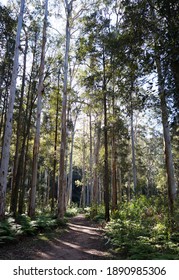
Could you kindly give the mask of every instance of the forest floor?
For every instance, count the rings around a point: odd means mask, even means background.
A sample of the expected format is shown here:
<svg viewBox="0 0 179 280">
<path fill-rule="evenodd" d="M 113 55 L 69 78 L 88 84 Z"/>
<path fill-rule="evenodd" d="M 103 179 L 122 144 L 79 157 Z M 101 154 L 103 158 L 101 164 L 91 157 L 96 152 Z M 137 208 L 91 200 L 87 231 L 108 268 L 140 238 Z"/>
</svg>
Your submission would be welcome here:
<svg viewBox="0 0 179 280">
<path fill-rule="evenodd" d="M 97 224 L 86 219 L 84 215 L 81 214 L 75 217 L 70 218 L 65 229 L 57 229 L 53 231 L 40 233 L 36 236 L 22 237 L 17 243 L 13 244 L 7 244 L 1 247 L 0 252 L 0 259 L 3 260 L 70 260 L 91 260 L 108 259 L 112 259 L 105 244 L 105 241 L 103 237 L 104 232 L 102 228 Z"/>
</svg>

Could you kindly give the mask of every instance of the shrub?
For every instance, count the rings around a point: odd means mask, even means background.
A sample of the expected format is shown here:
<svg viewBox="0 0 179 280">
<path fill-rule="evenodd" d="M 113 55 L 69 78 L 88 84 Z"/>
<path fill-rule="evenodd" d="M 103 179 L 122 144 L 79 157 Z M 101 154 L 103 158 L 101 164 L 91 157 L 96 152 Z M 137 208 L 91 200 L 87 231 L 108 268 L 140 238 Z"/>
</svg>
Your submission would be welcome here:
<svg viewBox="0 0 179 280">
<path fill-rule="evenodd" d="M 72 217 L 77 215 L 78 213 L 78 208 L 76 207 L 71 207 L 69 208 L 68 208 L 65 214 L 66 217 Z"/>
<path fill-rule="evenodd" d="M 22 233 L 25 234 L 29 235 L 33 235 L 35 234 L 37 230 L 37 226 L 36 221 L 31 220 L 31 218 L 25 214 L 24 214 L 17 216 L 16 222 L 20 224 L 21 225 Z"/>
<path fill-rule="evenodd" d="M 129 203 L 123 203 L 120 208 L 112 213 L 112 218 L 106 227 L 106 235 L 108 239 L 111 243 L 115 252 L 117 252 L 121 257 L 129 259 L 159 259 L 163 259 L 163 256 L 171 257 L 171 259 L 178 258 L 179 260 L 179 252 L 176 246 L 173 245 L 172 239 L 179 244 L 179 239 L 177 234 L 170 234 L 170 229 L 168 221 L 167 208 L 161 207 L 159 203 L 159 198 L 154 198 L 147 199 L 144 195 L 133 200 Z"/>
<path fill-rule="evenodd" d="M 18 236 L 27 235 L 34 235 L 38 233 L 39 232 L 53 229 L 61 226 L 65 226 L 66 225 L 66 221 L 65 219 L 62 221 L 54 218 L 53 216 L 49 215 L 40 215 L 36 217 L 37 218 L 33 220 L 32 221 L 30 217 L 24 214 L 21 215 L 19 215 L 16 219 L 9 217 L 5 220 L 1 222 L 0 223 L 0 244 L 9 242 L 10 241 L 16 241 Z"/>
<path fill-rule="evenodd" d="M 15 223 L 15 219 L 11 217 L 8 217 L 7 219 L 1 222 L 0 223 L 0 244 L 5 243 L 9 241 L 14 241 L 16 238 L 16 236 L 21 234 L 22 232 L 21 226 L 19 224 Z"/>
</svg>

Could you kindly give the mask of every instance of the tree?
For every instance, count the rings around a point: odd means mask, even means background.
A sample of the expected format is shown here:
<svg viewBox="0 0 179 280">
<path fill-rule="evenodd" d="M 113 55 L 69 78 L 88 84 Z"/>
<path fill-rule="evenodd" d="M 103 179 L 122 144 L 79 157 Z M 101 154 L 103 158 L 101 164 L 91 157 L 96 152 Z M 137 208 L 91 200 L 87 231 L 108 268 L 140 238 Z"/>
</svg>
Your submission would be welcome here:
<svg viewBox="0 0 179 280">
<path fill-rule="evenodd" d="M 28 27 L 28 32 L 29 33 L 25 32 L 28 40 L 29 49 L 31 50 L 32 54 L 32 63 L 30 73 L 26 73 L 26 85 L 25 94 L 23 102 L 23 108 L 25 107 L 21 116 L 20 123 L 23 127 L 21 132 L 21 136 L 19 156 L 17 171 L 15 181 L 15 189 L 19 190 L 19 194 L 18 213 L 20 214 L 24 213 L 25 205 L 26 191 L 30 182 L 29 178 L 30 176 L 30 170 L 29 165 L 32 165 L 30 160 L 31 156 L 31 143 L 32 137 L 31 130 L 35 120 L 35 103 L 37 95 L 36 91 L 37 87 L 38 74 L 38 61 L 39 51 L 40 47 L 38 43 L 38 38 L 40 35 L 40 27 L 34 19 Z M 22 115 L 23 117 L 23 123 L 22 120 Z"/>
<path fill-rule="evenodd" d="M 2 152 L 2 156 L 0 168 L 0 219 L 3 219 L 5 215 L 5 202 L 6 198 L 7 178 L 9 161 L 10 151 L 10 143 L 12 132 L 12 123 L 14 104 L 16 88 L 16 83 L 18 71 L 19 50 L 20 46 L 20 35 L 22 26 L 24 9 L 25 5 L 25 0 L 21 0 L 20 15 L 19 13 L 18 21 L 16 38 L 15 51 L 12 76 L 11 82 L 8 109 L 6 122 Z"/>
<path fill-rule="evenodd" d="M 132 25 L 132 29 L 136 31 L 135 38 L 131 38 L 131 42 L 136 42 L 141 54 L 140 57 L 138 54 L 138 59 L 143 67 L 142 75 L 146 75 L 146 69 L 148 73 L 155 73 L 154 64 L 156 67 L 157 72 L 158 88 L 158 94 L 160 101 L 160 105 L 162 118 L 163 132 L 165 147 L 165 151 L 166 169 L 168 181 L 168 191 L 169 203 L 171 211 L 173 207 L 173 203 L 176 197 L 176 188 L 173 163 L 171 142 L 169 124 L 169 119 L 168 104 L 170 95 L 169 92 L 170 85 L 168 83 L 167 59 L 167 55 L 169 52 L 169 44 L 165 45 L 167 36 L 166 34 L 168 27 L 166 29 L 166 22 L 160 15 L 161 11 L 166 8 L 165 7 L 166 2 L 163 0 L 161 5 L 157 2 L 148 0 L 150 1 L 142 1 L 139 3 L 135 3 L 133 0 L 128 3 L 124 1 L 125 5 L 127 6 L 125 14 L 125 21 L 129 26 L 129 21 Z M 148 61 L 149 62 L 148 67 L 144 66 L 148 59 L 146 60 L 145 58 L 149 57 L 149 52 L 152 61 Z M 147 28 L 142 30 L 139 26 L 139 22 Z M 173 7 L 177 8 L 176 7 L 175 2 Z M 145 52 L 144 49 L 144 44 L 145 46 Z M 134 39 L 137 38 L 137 41 Z M 146 34 L 146 30 L 148 31 Z M 162 59 L 165 57 L 166 59 Z"/>
<path fill-rule="evenodd" d="M 12 190 L 11 197 L 11 205 L 10 210 L 14 215 L 15 216 L 16 215 L 18 199 L 18 192 L 19 190 L 18 185 L 16 181 L 17 177 L 18 166 L 19 162 L 20 140 L 20 136 L 23 130 L 23 124 L 21 120 L 22 115 L 23 111 L 23 106 L 25 87 L 26 75 L 27 59 L 28 43 L 28 39 L 26 31 L 25 33 L 25 46 L 24 51 L 23 68 L 22 81 L 20 99 L 19 106 L 19 110 L 17 119 L 16 142 L 16 146 L 14 159 L 13 172 Z"/>
<path fill-rule="evenodd" d="M 164 81 L 163 79 L 161 67 L 160 57 L 156 54 L 156 63 L 158 75 L 158 86 L 160 99 L 161 105 L 162 119 L 163 129 L 165 148 L 165 154 L 166 166 L 168 185 L 168 189 L 169 205 L 171 213 L 173 214 L 173 205 L 176 198 L 176 187 L 174 171 L 173 155 L 172 154 L 171 140 L 169 127 L 168 118 L 168 114 L 165 93 Z"/>
<path fill-rule="evenodd" d="M 31 218 L 35 215 L 35 203 L 36 191 L 37 177 L 38 159 L 40 140 L 40 124 L 42 105 L 42 95 L 45 89 L 44 88 L 44 76 L 45 60 L 45 56 L 46 36 L 47 25 L 48 7 L 48 0 L 45 0 L 44 4 L 45 6 L 43 28 L 42 48 L 41 53 L 41 60 L 39 72 L 39 79 L 37 93 L 38 91 L 37 104 L 37 112 L 36 129 L 34 143 L 33 152 L 33 156 L 32 177 L 32 182 L 30 196 L 29 212 L 28 213 Z"/>
<path fill-rule="evenodd" d="M 153 6 L 151 6 L 151 12 L 152 18 L 155 24 L 153 32 L 154 46 L 154 56 L 157 70 L 158 82 L 158 91 L 160 99 L 161 108 L 162 120 L 163 130 L 165 149 L 165 154 L 166 168 L 168 185 L 168 189 L 169 207 L 172 215 L 173 213 L 173 206 L 176 196 L 176 185 L 175 181 L 174 168 L 172 150 L 169 125 L 168 117 L 168 113 L 166 97 L 167 96 L 166 91 L 165 85 L 166 81 L 166 74 L 165 67 L 161 62 L 161 57 L 164 53 L 160 51 L 159 45 L 163 43 L 162 42 L 160 38 L 158 40 L 157 28 L 157 24 L 158 20 L 155 12 Z"/>
<path fill-rule="evenodd" d="M 65 0 L 66 18 L 67 16 L 66 23 L 66 45 L 65 49 L 64 70 L 64 78 L 63 89 L 62 108 L 62 112 L 61 121 L 62 119 L 61 126 L 61 138 L 60 155 L 59 176 L 59 185 L 58 206 L 58 217 L 59 219 L 63 219 L 65 210 L 65 195 L 66 185 L 65 166 L 65 162 L 66 142 L 66 120 L 67 100 L 67 93 L 68 73 L 68 62 L 69 58 L 70 40 L 71 26 L 72 8 L 74 0 L 73 0 L 69 2 Z"/>
<path fill-rule="evenodd" d="M 5 122 L 9 92 L 9 88 L 11 81 L 13 62 L 15 43 L 15 34 L 16 22 L 11 16 L 10 10 L 4 7 L 0 7 L 0 12 L 1 16 L 0 25 L 0 38 L 1 36 L 0 43 L 1 48 L 0 63 L 0 116 L 0 144 L 2 148 L 3 137 L 4 139 Z"/>
</svg>

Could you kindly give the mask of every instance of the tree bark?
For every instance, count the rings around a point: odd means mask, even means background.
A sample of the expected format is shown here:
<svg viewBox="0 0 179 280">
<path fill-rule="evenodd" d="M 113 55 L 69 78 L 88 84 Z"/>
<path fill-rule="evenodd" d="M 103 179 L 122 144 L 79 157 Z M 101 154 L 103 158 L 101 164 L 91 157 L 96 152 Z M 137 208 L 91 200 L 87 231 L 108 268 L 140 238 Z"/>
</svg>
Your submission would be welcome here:
<svg viewBox="0 0 179 280">
<path fill-rule="evenodd" d="M 86 135 L 85 131 L 85 127 L 86 123 L 84 119 L 83 122 L 83 136 L 82 145 L 83 149 L 82 162 L 82 167 L 83 165 L 82 172 L 82 183 L 83 181 L 82 190 L 81 196 L 82 200 L 82 205 L 83 209 L 85 208 L 86 204 L 86 182 L 87 184 L 86 175 L 86 148 L 85 133 Z"/>
<path fill-rule="evenodd" d="M 40 124 L 42 105 L 42 94 L 44 90 L 43 82 L 44 78 L 45 57 L 46 36 L 47 23 L 48 9 L 48 0 L 45 0 L 45 11 L 43 27 L 42 51 L 41 54 L 41 61 L 39 73 L 38 93 L 37 108 L 36 132 L 35 135 L 33 151 L 33 155 L 32 176 L 32 181 L 30 195 L 30 199 L 28 215 L 32 218 L 35 214 L 35 204 L 36 192 L 37 176 L 38 160 L 40 141 L 40 130 L 41 122 Z"/>
<path fill-rule="evenodd" d="M 165 76 L 167 76 L 163 74 L 161 59 L 160 47 L 159 49 L 158 44 L 159 39 L 157 35 L 158 30 L 157 29 L 157 17 L 155 13 L 154 7 L 150 4 L 152 18 L 155 23 L 155 32 L 153 32 L 153 37 L 155 60 L 157 70 L 158 80 L 158 91 L 160 100 L 160 104 L 162 117 L 163 132 L 165 151 L 165 155 L 166 171 L 167 175 L 168 191 L 168 200 L 170 212 L 171 216 L 173 214 L 173 210 L 174 202 L 175 201 L 177 192 L 176 191 L 176 184 L 175 180 L 174 167 L 171 142 L 170 131 L 168 119 L 168 111 L 166 99 L 165 80 Z"/>
<path fill-rule="evenodd" d="M 89 130 L 90 136 L 90 149 L 89 166 L 90 175 L 89 182 L 89 187 L 88 185 L 89 191 L 89 205 L 91 204 L 93 196 L 93 149 L 92 132 L 92 122 L 91 113 L 91 109 L 90 107 L 89 118 L 89 128 L 90 132 Z"/>
<path fill-rule="evenodd" d="M 131 87 L 130 101 L 131 103 L 131 110 L 130 114 L 131 120 L 130 126 L 131 124 L 131 139 L 132 155 L 132 166 L 133 182 L 133 188 L 134 194 L 136 194 L 137 184 L 137 176 L 136 163 L 135 146 L 135 141 L 134 124 L 134 116 L 133 103 L 133 99 L 132 95 L 133 85 Z"/>
<path fill-rule="evenodd" d="M 20 155 L 18 165 L 16 177 L 16 188 L 20 190 L 19 194 L 19 198 L 18 213 L 21 214 L 23 213 L 24 205 L 25 185 L 27 159 L 30 136 L 30 132 L 32 115 L 34 103 L 35 102 L 34 95 L 34 90 L 32 86 L 33 82 L 33 77 L 34 71 L 36 67 L 35 62 L 36 51 L 37 45 L 37 37 L 36 35 L 34 50 L 33 48 L 33 52 L 32 67 L 31 72 L 28 89 L 26 104 L 25 120 L 23 130 L 23 138 L 22 142 Z"/>
<path fill-rule="evenodd" d="M 112 155 L 111 172 L 112 194 L 112 211 L 116 210 L 117 208 L 117 162 L 116 147 L 115 130 L 115 126 L 113 122 L 112 133 L 112 149 L 111 153 Z M 115 104 L 114 95 L 113 98 L 112 102 L 113 110 L 113 120 L 115 117 Z"/>
<path fill-rule="evenodd" d="M 67 92 L 68 72 L 68 61 L 69 57 L 70 41 L 70 32 L 71 28 L 70 25 L 70 21 L 72 13 L 72 6 L 73 0 L 72 0 L 69 4 L 67 0 L 65 0 L 66 10 L 67 15 L 66 28 L 66 46 L 65 51 L 64 72 L 64 78 L 63 91 L 62 108 L 62 112 L 61 121 L 62 119 L 61 128 L 61 138 L 60 155 L 59 176 L 59 184 L 58 188 L 59 192 L 58 199 L 58 219 L 64 219 L 65 202 L 66 180 L 65 173 L 66 167 L 65 169 L 65 164 L 66 144 L 66 124 L 67 112 L 66 114 L 67 106 Z"/>
<path fill-rule="evenodd" d="M 12 123 L 14 106 L 16 87 L 16 83 L 18 71 L 19 61 L 20 36 L 22 27 L 23 17 L 25 4 L 25 0 L 21 0 L 20 15 L 19 13 L 18 21 L 16 38 L 15 51 L 13 67 L 11 83 L 10 90 L 10 94 L 8 108 L 4 137 L 2 151 L 2 156 L 0 168 L 0 219 L 3 219 L 5 216 L 5 205 L 6 195 L 7 181 L 8 169 L 10 153 L 10 144 L 12 132 Z"/>
<path fill-rule="evenodd" d="M 72 184 L 73 168 L 73 154 L 74 146 L 75 132 L 76 124 L 78 116 L 78 110 L 77 110 L 74 122 L 73 123 L 72 133 L 71 138 L 71 149 L 70 153 L 69 170 L 68 187 L 68 205 L 70 205 L 72 201 Z"/>
<path fill-rule="evenodd" d="M 122 201 L 122 189 L 121 174 L 121 162 L 119 157 L 119 160 L 117 168 L 117 195 L 119 203 L 123 202 Z"/>
<path fill-rule="evenodd" d="M 92 202 L 95 208 L 94 210 L 94 214 L 97 214 L 97 206 L 98 202 L 99 188 L 98 189 L 99 183 L 99 176 L 98 172 L 99 156 L 100 145 L 101 131 L 101 121 L 99 121 L 97 122 L 96 133 L 96 141 L 94 151 L 94 173 L 93 190 L 93 198 Z"/>
<path fill-rule="evenodd" d="M 155 59 L 157 68 L 158 80 L 158 88 L 160 100 L 162 117 L 163 133 L 164 137 L 165 151 L 165 156 L 166 168 L 168 185 L 168 189 L 169 207 L 172 214 L 173 211 L 173 205 L 176 198 L 176 185 L 174 171 L 174 165 L 173 161 L 172 150 L 170 132 L 168 120 L 168 111 L 166 101 L 165 93 L 164 78 L 163 80 L 161 65 L 160 56 L 156 53 Z"/>
<path fill-rule="evenodd" d="M 109 209 L 109 179 L 108 160 L 108 130 L 107 111 L 107 98 L 106 79 L 106 68 L 105 55 L 104 46 L 103 49 L 103 97 L 104 115 L 104 148 L 105 152 L 104 159 L 104 195 L 105 213 L 105 220 L 108 221 L 110 220 Z"/>
<path fill-rule="evenodd" d="M 56 102 L 56 110 L 55 127 L 55 131 L 54 148 L 54 152 L 53 167 L 52 184 L 52 188 L 51 205 L 51 209 L 52 213 L 54 211 L 55 201 L 55 189 L 56 177 L 57 161 L 57 146 L 58 130 L 58 122 L 59 106 L 59 95 L 60 91 L 59 82 L 59 73 L 58 76 L 58 89 Z"/>
<path fill-rule="evenodd" d="M 17 209 L 18 197 L 19 186 L 16 182 L 17 173 L 19 160 L 20 142 L 20 136 L 22 132 L 22 122 L 21 118 L 22 118 L 23 105 L 23 101 L 25 85 L 26 73 L 27 57 L 28 43 L 28 39 L 26 35 L 25 49 L 24 51 L 23 74 L 22 81 L 21 94 L 19 108 L 17 124 L 16 137 L 17 139 L 16 144 L 16 148 L 14 160 L 13 177 L 12 187 L 11 200 L 11 204 L 10 211 L 15 217 Z"/>
</svg>

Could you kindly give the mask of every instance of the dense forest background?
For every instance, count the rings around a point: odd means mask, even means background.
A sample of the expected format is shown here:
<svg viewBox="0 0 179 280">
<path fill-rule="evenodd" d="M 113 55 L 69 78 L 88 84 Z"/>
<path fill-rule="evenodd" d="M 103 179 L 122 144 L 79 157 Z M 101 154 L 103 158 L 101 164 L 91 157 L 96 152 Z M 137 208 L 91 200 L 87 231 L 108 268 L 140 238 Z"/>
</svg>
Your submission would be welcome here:
<svg viewBox="0 0 179 280">
<path fill-rule="evenodd" d="M 98 0 L 45 1 L 26 0 L 16 1 L 10 0 L 5 6 L 0 3 L 0 140 L 1 155 L 0 176 L 0 217 L 1 221 L 10 216 L 16 218 L 24 214 L 32 219 L 40 213 L 54 213 L 59 220 L 64 218 L 65 212 L 73 203 L 82 208 L 90 207 L 90 216 L 94 217 L 102 212 L 106 221 L 116 219 L 110 225 L 111 239 L 118 243 L 113 235 L 114 231 L 122 234 L 120 229 L 125 227 L 126 232 L 140 236 L 137 227 L 132 227 L 131 219 L 145 228 L 149 224 L 155 235 L 163 234 L 168 241 L 173 233 L 176 239 L 179 226 L 178 198 L 179 168 L 179 0 Z M 123 224 L 129 220 L 130 224 Z"/>
</svg>

